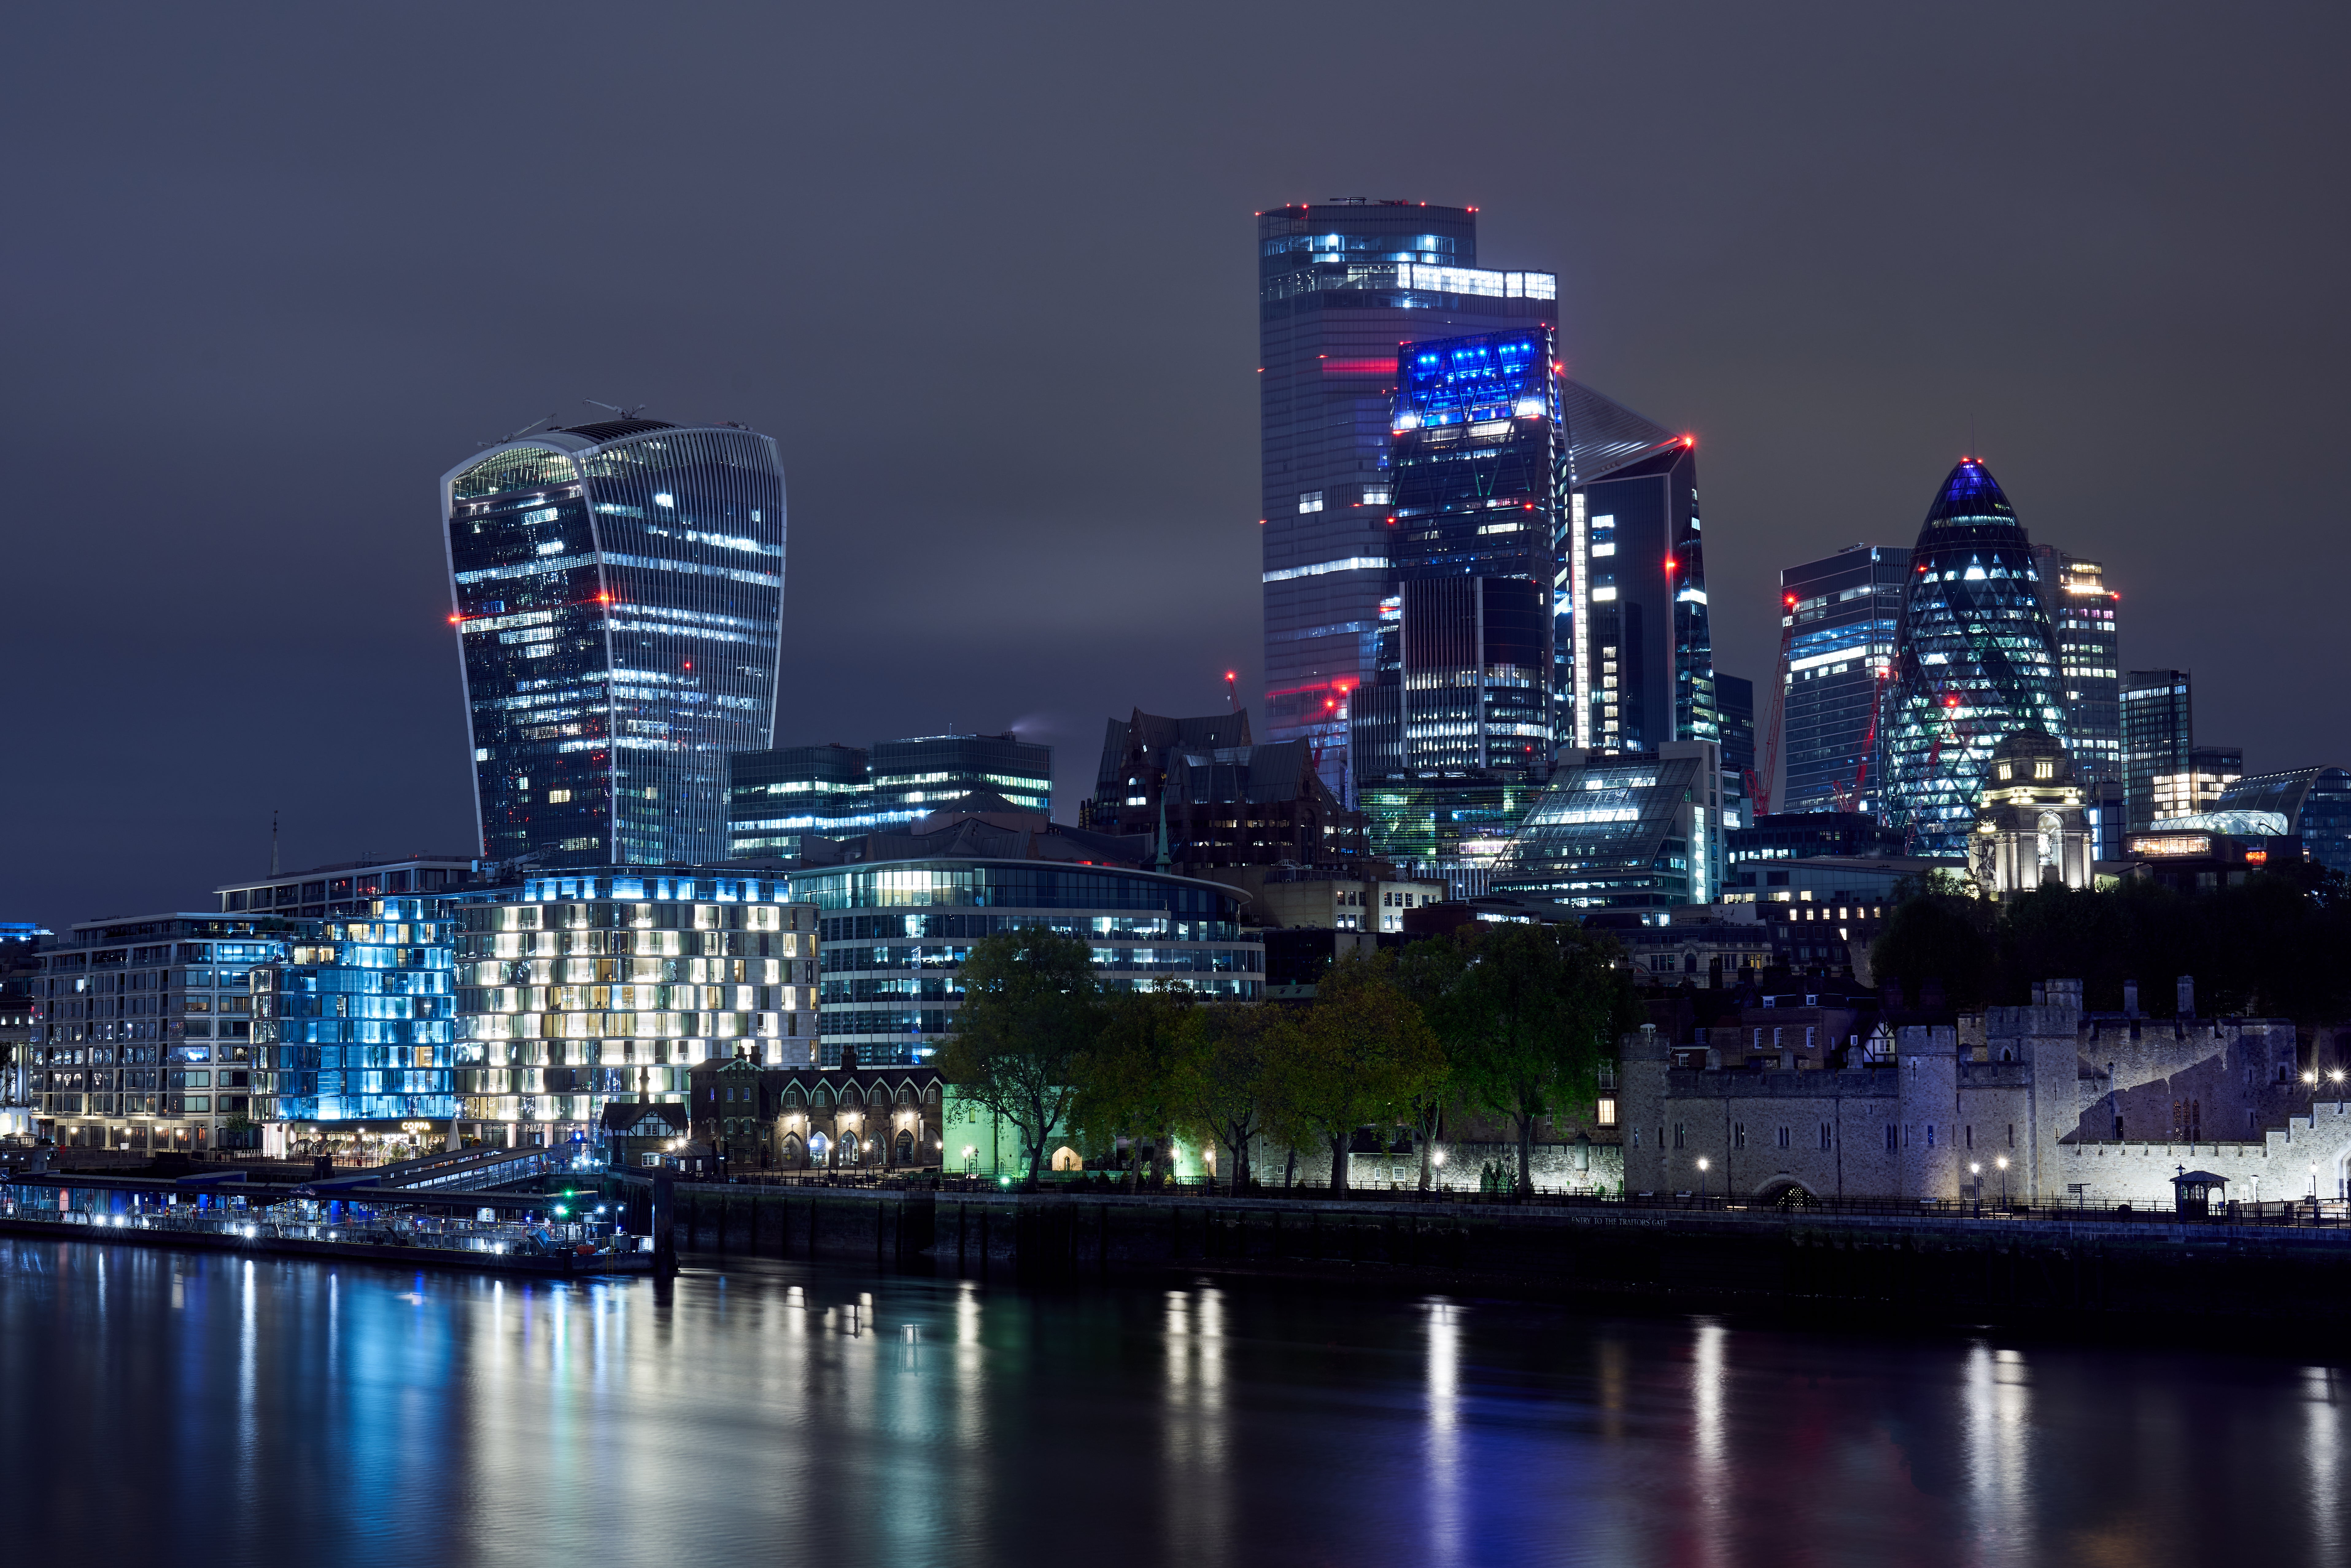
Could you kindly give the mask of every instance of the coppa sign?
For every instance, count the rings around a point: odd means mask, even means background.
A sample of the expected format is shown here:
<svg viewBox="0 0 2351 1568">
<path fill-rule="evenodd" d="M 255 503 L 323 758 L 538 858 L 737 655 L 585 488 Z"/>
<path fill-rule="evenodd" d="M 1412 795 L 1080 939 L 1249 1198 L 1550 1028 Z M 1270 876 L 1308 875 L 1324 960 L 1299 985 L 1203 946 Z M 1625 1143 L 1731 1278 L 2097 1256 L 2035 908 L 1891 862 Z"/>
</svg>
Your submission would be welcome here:
<svg viewBox="0 0 2351 1568">
<path fill-rule="evenodd" d="M 428 1121 L 405 1121 L 401 1124 L 401 1130 L 409 1133 L 432 1132 L 436 1124 Z"/>
</svg>

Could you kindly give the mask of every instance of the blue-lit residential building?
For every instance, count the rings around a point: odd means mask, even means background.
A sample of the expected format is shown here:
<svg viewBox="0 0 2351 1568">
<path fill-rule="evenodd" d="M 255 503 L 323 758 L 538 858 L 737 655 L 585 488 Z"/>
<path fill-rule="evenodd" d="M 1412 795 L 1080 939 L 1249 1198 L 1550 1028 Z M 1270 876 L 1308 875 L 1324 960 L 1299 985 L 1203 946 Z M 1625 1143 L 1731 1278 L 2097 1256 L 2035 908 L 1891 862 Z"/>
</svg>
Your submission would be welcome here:
<svg viewBox="0 0 2351 1568">
<path fill-rule="evenodd" d="M 1557 328 L 1556 279 L 1551 273 L 1486 270 L 1479 266 L 1475 210 L 1360 198 L 1287 206 L 1258 214 L 1262 559 L 1268 740 L 1317 743 L 1326 781 L 1349 805 L 1349 698 L 1374 676 L 1382 601 L 1395 592 L 1389 565 L 1390 426 L 1399 344 L 1485 333 L 1549 331 Z"/>
<path fill-rule="evenodd" d="M 2019 731 L 2036 730 L 2065 742 L 2067 710 L 2053 629 L 2030 540 L 2008 498 L 1980 459 L 1960 460 L 1939 488 L 1913 548 L 1894 665 L 1879 721 L 1887 772 L 1884 812 L 1888 824 L 1904 830 L 1911 853 L 1934 857 L 1965 856 L 1987 768 L 2000 743 Z"/>
<path fill-rule="evenodd" d="M 794 877 L 794 896 L 815 905 L 822 935 L 821 1065 L 837 1066 L 846 1047 L 862 1067 L 925 1061 L 951 1031 L 961 994 L 957 973 L 973 943 L 991 934 L 1039 926 L 1089 941 L 1102 984 L 1115 990 L 1177 980 L 1211 998 L 1254 1000 L 1262 993 L 1264 946 L 1242 932 L 1240 889 L 1143 868 L 1148 842 L 1071 829 L 1029 814 L 975 810 L 940 813 L 912 834 L 878 834 L 836 846 L 837 863 L 804 866 Z"/>
<path fill-rule="evenodd" d="M 343 1153 L 378 1153 L 385 1144 L 403 1144 L 421 1152 L 444 1146 L 446 1130 L 418 1127 L 420 1122 L 447 1123 L 456 1117 L 452 905 L 444 898 L 392 897 L 371 900 L 365 915 L 333 917 L 293 942 L 283 959 L 254 966 L 250 977 L 258 1119 L 275 1124 L 286 1148 Z"/>
<path fill-rule="evenodd" d="M 681 427 L 653 420 L 624 419 L 548 431 L 499 445 L 451 469 L 441 481 L 448 565 L 472 746 L 482 853 L 496 862 L 555 866 L 713 863 L 728 855 L 726 756 L 771 746 L 778 670 L 786 533 L 783 477 L 773 439 L 738 427 Z"/>
<path fill-rule="evenodd" d="M 1781 570 L 1785 660 L 1779 673 L 1786 784 L 1772 802 L 1782 812 L 1858 811 L 1874 814 L 1882 809 L 1885 781 L 1878 736 L 1879 701 L 1894 663 L 1902 603 L 1908 585 L 1910 551 L 1902 548 L 1855 544 L 1827 557 Z"/>
<path fill-rule="evenodd" d="M 252 967 L 283 958 L 287 942 L 308 927 L 275 917 L 177 912 L 77 923 L 63 940 L 41 951 L 23 1082 L 37 1133 L 62 1146 L 174 1152 L 257 1146 L 256 1061 L 248 980 Z"/>
<path fill-rule="evenodd" d="M 604 1104 L 616 1098 L 683 1099 L 692 1066 L 744 1051 L 763 1066 L 804 1066 L 814 1059 L 817 972 L 814 912 L 796 901 L 783 878 L 719 870 L 603 866 L 531 876 L 512 886 L 470 892 L 456 904 L 453 972 L 456 1001 L 455 1085 L 461 1122 L 491 1144 L 554 1144 L 594 1139 Z"/>
</svg>

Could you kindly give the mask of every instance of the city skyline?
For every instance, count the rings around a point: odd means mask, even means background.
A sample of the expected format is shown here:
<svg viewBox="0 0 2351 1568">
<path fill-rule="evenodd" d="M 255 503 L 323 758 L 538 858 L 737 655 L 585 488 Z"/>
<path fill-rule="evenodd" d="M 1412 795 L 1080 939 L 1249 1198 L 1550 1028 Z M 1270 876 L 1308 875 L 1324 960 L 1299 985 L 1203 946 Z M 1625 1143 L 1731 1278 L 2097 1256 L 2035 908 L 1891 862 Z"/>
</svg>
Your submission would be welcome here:
<svg viewBox="0 0 2351 1568">
<path fill-rule="evenodd" d="M 2034 536 L 2097 561 L 2127 597 L 2126 663 L 2196 669 L 2208 723 L 2258 772 L 2333 763 L 2347 714 L 2312 617 L 2255 614 L 2283 558 L 2324 581 L 2346 565 L 2317 467 L 2244 468 L 2254 429 L 2320 451 L 2344 404 L 2316 368 L 2343 307 L 2298 280 L 2342 219 L 2283 194 L 2325 183 L 2300 149 L 2342 142 L 2305 125 L 2280 141 L 2281 93 L 2209 73 L 2201 32 L 2160 19 L 2125 41 L 2063 18 L 2024 23 L 2035 71 L 2100 60 L 2062 106 L 2030 93 L 2022 67 L 1957 63 L 1928 32 L 1787 42 L 1729 20 L 1698 37 L 1672 91 L 1720 110 L 1680 117 L 1636 161 L 1501 155 L 1465 176 L 1442 138 L 1378 147 L 1296 105 L 1148 155 L 1148 182 L 1122 178 L 1121 138 L 1067 138 L 1058 117 L 925 75 L 898 90 L 940 102 L 914 135 L 976 116 L 1001 134 L 948 179 L 893 152 L 829 172 L 779 160 L 833 100 L 774 110 L 719 90 L 612 159 L 673 172 L 666 210 L 726 214 L 694 254 L 643 239 L 574 256 L 497 241 L 420 244 L 503 161 L 553 151 L 528 110 L 496 108 L 475 65 L 423 89 L 417 41 L 355 19 L 334 25 L 362 62 L 328 100 L 291 62 L 318 37 L 239 52 L 168 21 L 111 49 L 172 119 L 96 121 L 60 91 L 99 47 L 67 18 L 26 55 L 58 49 L 57 89 L 29 78 L 16 108 L 68 131 L 21 225 L 42 309 L 26 319 L 14 442 L 22 517 L 73 517 L 72 528 L 18 529 L 26 581 L 106 584 L 102 618 L 78 591 L 26 594 L 9 621 L 25 760 L 4 786 L 18 848 L 0 879 L 0 913 L 49 924 L 203 903 L 202 891 L 266 869 L 275 808 L 288 866 L 465 849 L 473 813 L 429 487 L 450 456 L 543 413 L 570 425 L 608 398 L 684 424 L 736 419 L 776 438 L 794 478 L 793 655 L 776 744 L 1010 727 L 1058 748 L 1057 809 L 1071 816 L 1102 714 L 1213 708 L 1227 669 L 1264 690 L 1249 288 L 1251 213 L 1341 193 L 1475 205 L 1479 263 L 1555 272 L 1564 373 L 1689 428 L 1705 455 L 1715 658 L 1729 673 L 1771 681 L 1777 571 L 1858 538 L 1901 544 L 1923 486 L 1959 452 L 1984 455 L 2029 506 Z M 1000 196 L 1012 170 L 1089 193 L 1081 267 L 1040 269 L 1031 208 Z M 1089 99 L 1105 127 L 1164 119 L 1176 91 L 1254 79 L 1188 43 L 1139 83 L 1135 109 Z M 1955 191 L 1990 200 L 2033 245 L 1950 258 L 1927 245 Z M 1991 134 L 1936 126 L 1880 80 L 2018 96 Z M 691 25 L 637 63 L 581 58 L 580 93 L 714 66 Z M 2166 430 L 2164 382 L 2186 373 L 2229 391 L 2215 428 L 2186 452 Z M 782 171 L 810 239 L 729 203 L 732 183 Z M 1147 370 L 1121 399 L 1059 397 L 1073 364 L 1111 352 Z M 1470 136 L 1513 122 L 1492 84 L 1432 88 Z M 416 116 L 400 161 L 333 162 L 336 129 L 376 131 Z M 2241 318 L 2215 277 L 2307 301 L 2294 320 Z M 1754 97 L 1758 52 L 1826 103 L 1802 110 Z M 1793 217 L 1770 204 L 1841 177 L 1850 210 Z M 541 300 L 606 323 L 587 335 L 523 327 Z M 178 225 L 168 256 L 132 240 L 142 207 Z M 2202 108 L 2182 120 L 2164 83 L 2194 69 Z M 1577 41 L 1583 52 L 1635 47 L 1621 17 Z M 925 199 L 953 248 L 905 226 Z M 688 144 L 736 149 L 682 170 L 669 152 Z M 610 172 L 558 180 L 566 203 L 593 193 Z M 1667 204 L 1651 176 L 1670 161 L 1686 183 Z M 935 351 L 942 309 L 962 335 Z M 917 363 L 938 390 L 904 392 Z"/>
</svg>

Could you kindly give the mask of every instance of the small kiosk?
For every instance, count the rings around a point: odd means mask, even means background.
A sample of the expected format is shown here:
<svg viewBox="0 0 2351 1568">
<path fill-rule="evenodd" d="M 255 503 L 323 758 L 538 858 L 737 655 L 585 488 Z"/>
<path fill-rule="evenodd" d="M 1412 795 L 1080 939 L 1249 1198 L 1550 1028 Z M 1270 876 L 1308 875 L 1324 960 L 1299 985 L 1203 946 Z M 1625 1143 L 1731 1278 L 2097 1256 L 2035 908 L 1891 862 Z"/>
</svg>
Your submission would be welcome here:
<svg viewBox="0 0 2351 1568">
<path fill-rule="evenodd" d="M 2172 1179 L 2176 1197 L 2176 1212 L 2182 1218 L 2209 1218 L 2215 1208 L 2223 1205 L 2227 1177 L 2205 1171 L 2182 1171 Z"/>
</svg>

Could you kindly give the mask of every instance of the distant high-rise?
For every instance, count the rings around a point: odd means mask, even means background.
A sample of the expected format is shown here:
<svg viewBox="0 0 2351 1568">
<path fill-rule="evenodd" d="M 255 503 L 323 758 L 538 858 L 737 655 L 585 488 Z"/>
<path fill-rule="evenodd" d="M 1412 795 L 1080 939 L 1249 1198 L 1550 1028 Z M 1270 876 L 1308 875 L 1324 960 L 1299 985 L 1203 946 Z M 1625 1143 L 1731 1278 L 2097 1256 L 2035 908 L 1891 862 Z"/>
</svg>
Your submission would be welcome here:
<svg viewBox="0 0 2351 1568">
<path fill-rule="evenodd" d="M 2191 682 L 2189 671 L 2168 669 L 2131 671 L 2119 683 L 2126 824 L 2132 833 L 2146 830 L 2157 817 L 2157 779 L 2174 779 L 2190 769 L 2194 747 Z"/>
<path fill-rule="evenodd" d="M 2044 601 L 2055 629 L 2067 709 L 2068 745 L 2076 772 L 2095 800 L 2098 783 L 2121 781 L 2124 776 L 2121 733 L 2117 612 L 2120 595 L 2104 585 L 2102 565 L 2045 546 L 2033 547 Z"/>
<path fill-rule="evenodd" d="M 803 835 L 842 837 L 871 831 L 873 827 L 868 750 L 831 743 L 734 754 L 729 759 L 729 809 L 730 858 L 797 858 Z"/>
<path fill-rule="evenodd" d="M 1669 741 L 1719 740 L 1693 438 L 1667 430 L 1578 382 L 1562 385 L 1562 405 L 1569 439 L 1573 485 L 1555 597 L 1564 686 L 1560 745 L 1600 751 L 1654 751 Z"/>
<path fill-rule="evenodd" d="M 1886 811 L 1889 825 L 1904 829 L 1915 854 L 1964 855 L 1993 749 L 2011 734 L 2037 729 L 2064 742 L 2066 713 L 2052 621 L 2043 601 L 2030 541 L 2009 500 L 1980 459 L 1963 458 L 1942 484 L 1913 548 L 1893 671 L 1880 721 L 1887 768 Z"/>
<path fill-rule="evenodd" d="M 1855 544 L 1826 558 L 1782 570 L 1780 574 L 1786 658 L 1779 675 L 1786 785 L 1771 800 L 1776 811 L 1789 813 L 1857 811 L 1874 815 L 1880 811 L 1886 785 L 1878 737 L 1880 697 L 1893 665 L 1902 603 L 1909 577 L 1910 551 L 1905 548 Z"/>
<path fill-rule="evenodd" d="M 2197 746 L 2190 749 L 2185 767 L 2173 772 L 2156 774 L 2151 780 L 2151 827 L 2168 819 L 2192 816 L 2214 810 L 2218 801 L 2245 774 L 2241 747 L 2222 746 Z"/>
<path fill-rule="evenodd" d="M 1485 271 L 1478 267 L 1475 211 L 1398 201 L 1341 200 L 1259 214 L 1263 579 L 1268 741 L 1304 739 L 1317 745 L 1323 778 L 1345 797 L 1350 697 L 1374 677 L 1382 601 L 1395 593 L 1389 565 L 1390 419 L 1400 344 L 1431 339 L 1556 328 L 1555 278 L 1551 273 Z"/>
<path fill-rule="evenodd" d="M 915 821 L 970 793 L 987 791 L 1000 795 L 1019 810 L 1050 816 L 1052 768 L 1051 747 L 1023 741 L 1010 734 L 953 734 L 878 742 L 871 749 L 872 813 L 874 831 L 888 832 Z"/>
<path fill-rule="evenodd" d="M 1714 678 L 1719 724 L 1726 830 L 1751 826 L 1756 808 L 1745 780 L 1756 767 L 1756 739 L 1753 682 L 1718 672 Z"/>
<path fill-rule="evenodd" d="M 1397 591 L 1384 605 L 1374 675 L 1353 698 L 1352 743 L 1358 782 L 1411 777 L 1538 779 L 1548 774 L 1553 747 L 1552 592 L 1565 471 L 1551 333 L 1541 329 L 1423 341 L 1402 350 L 1390 461 L 1389 559 Z"/>
<path fill-rule="evenodd" d="M 500 861 L 528 858 L 543 867 L 711 863 L 727 856 L 727 755 L 769 746 L 777 696 L 786 529 L 783 476 L 773 440 L 738 427 L 680 427 L 652 420 L 624 419 L 547 432 L 499 444 L 444 475 L 442 496 L 484 855 Z"/>
</svg>

